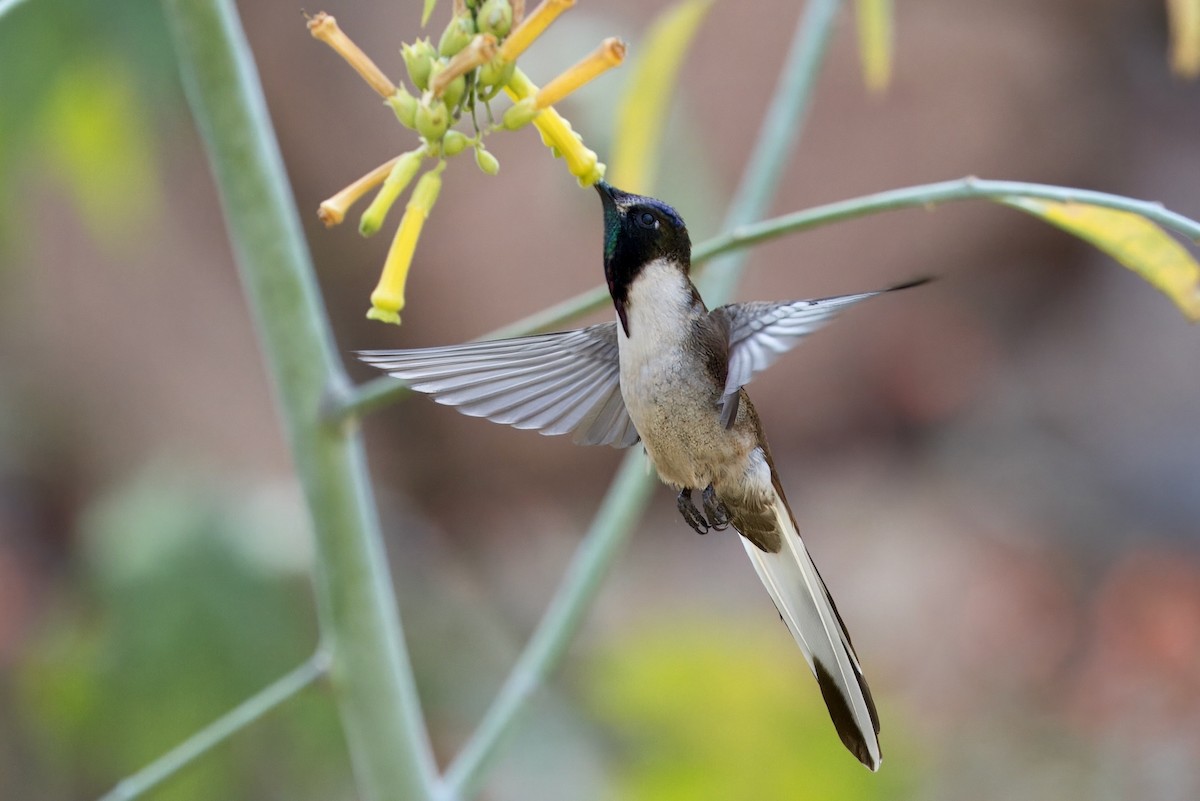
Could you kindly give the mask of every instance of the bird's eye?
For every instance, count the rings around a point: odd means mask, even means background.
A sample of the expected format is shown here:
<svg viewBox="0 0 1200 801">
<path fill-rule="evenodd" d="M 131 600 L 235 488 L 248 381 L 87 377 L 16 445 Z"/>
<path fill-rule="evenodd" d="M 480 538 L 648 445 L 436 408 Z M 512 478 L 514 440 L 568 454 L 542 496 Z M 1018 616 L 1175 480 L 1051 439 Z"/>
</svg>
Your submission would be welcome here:
<svg viewBox="0 0 1200 801">
<path fill-rule="evenodd" d="M 655 216 L 649 212 L 643 212 L 637 216 L 637 221 L 640 226 L 650 229 L 657 229 L 659 224 Z"/>
</svg>

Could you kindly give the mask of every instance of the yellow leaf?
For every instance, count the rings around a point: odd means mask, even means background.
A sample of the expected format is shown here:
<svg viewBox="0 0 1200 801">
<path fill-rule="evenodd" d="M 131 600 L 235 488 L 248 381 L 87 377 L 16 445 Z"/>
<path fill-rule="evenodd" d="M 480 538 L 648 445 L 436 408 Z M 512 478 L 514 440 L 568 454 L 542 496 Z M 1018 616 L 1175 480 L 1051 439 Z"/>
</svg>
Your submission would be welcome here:
<svg viewBox="0 0 1200 801">
<path fill-rule="evenodd" d="M 1009 196 L 1001 199 L 1003 203 L 1030 213 L 1094 245 L 1142 277 L 1169 297 L 1192 322 L 1200 321 L 1200 265 L 1183 246 L 1152 221 L 1138 214 L 1082 203 L 1053 201 L 1023 197 Z"/>
<path fill-rule="evenodd" d="M 856 13 L 860 56 L 866 88 L 874 92 L 881 92 L 887 88 L 891 79 L 893 52 L 893 0 L 857 0 Z"/>
<path fill-rule="evenodd" d="M 423 28 L 426 25 L 433 11 L 436 6 L 437 0 L 425 0 L 422 15 L 421 24 Z"/>
<path fill-rule="evenodd" d="M 612 164 L 608 179 L 621 189 L 639 194 L 650 193 L 655 179 L 659 147 L 669 108 L 669 102 L 679 69 L 690 43 L 712 4 L 712 0 L 682 0 L 659 15 L 649 30 L 646 38 L 637 49 L 636 60 L 617 112 Z"/>
<path fill-rule="evenodd" d="M 1167 0 L 1167 5 L 1171 43 L 1171 67 L 1176 74 L 1185 78 L 1194 79 L 1200 76 L 1200 0 Z"/>
</svg>

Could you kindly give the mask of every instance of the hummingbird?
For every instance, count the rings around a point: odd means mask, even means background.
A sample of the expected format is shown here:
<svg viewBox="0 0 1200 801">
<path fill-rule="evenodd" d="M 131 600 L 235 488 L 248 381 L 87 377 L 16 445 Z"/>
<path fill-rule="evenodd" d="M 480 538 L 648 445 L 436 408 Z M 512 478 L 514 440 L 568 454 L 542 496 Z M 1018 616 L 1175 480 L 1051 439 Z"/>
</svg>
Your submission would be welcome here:
<svg viewBox="0 0 1200 801">
<path fill-rule="evenodd" d="M 579 444 L 631 447 L 640 441 L 662 481 L 677 491 L 677 507 L 685 522 L 698 533 L 733 528 L 813 673 L 841 741 L 872 772 L 881 766 L 878 714 L 848 632 L 828 590 L 802 540 L 746 384 L 802 339 L 849 307 L 880 294 L 925 283 L 926 278 L 877 291 L 807 300 L 735 303 L 709 310 L 690 277 L 691 243 L 685 222 L 672 207 L 657 199 L 624 192 L 602 181 L 596 183 L 604 214 L 604 270 L 616 320 L 570 331 L 421 349 L 360 351 L 359 358 L 459 412 L 547 435 L 571 434 Z"/>
</svg>

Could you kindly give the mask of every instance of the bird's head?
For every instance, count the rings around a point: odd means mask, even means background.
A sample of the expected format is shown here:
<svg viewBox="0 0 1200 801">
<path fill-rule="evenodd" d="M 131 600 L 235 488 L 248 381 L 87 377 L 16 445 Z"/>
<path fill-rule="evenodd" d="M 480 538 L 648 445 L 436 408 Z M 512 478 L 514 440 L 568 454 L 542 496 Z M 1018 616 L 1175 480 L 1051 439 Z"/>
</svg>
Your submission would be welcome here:
<svg viewBox="0 0 1200 801">
<path fill-rule="evenodd" d="M 604 267 L 609 290 L 623 327 L 628 331 L 625 309 L 629 288 L 646 264 L 659 260 L 673 264 L 686 274 L 690 267 L 691 243 L 685 223 L 673 208 L 659 200 L 624 192 L 600 180 L 595 186 L 600 196 L 604 211 Z"/>
</svg>

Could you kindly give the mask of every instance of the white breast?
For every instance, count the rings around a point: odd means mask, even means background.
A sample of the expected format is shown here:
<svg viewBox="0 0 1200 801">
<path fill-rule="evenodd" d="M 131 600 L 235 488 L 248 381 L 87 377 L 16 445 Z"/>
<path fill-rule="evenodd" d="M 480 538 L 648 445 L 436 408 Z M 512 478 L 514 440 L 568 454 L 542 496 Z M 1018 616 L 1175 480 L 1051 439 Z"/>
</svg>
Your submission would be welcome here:
<svg viewBox="0 0 1200 801">
<path fill-rule="evenodd" d="M 691 284 L 681 271 L 661 261 L 647 265 L 630 287 L 626 308 L 630 331 L 628 338 L 618 325 L 618 340 L 622 393 L 630 415 L 662 479 L 678 487 L 704 488 L 726 464 L 735 463 L 735 454 L 746 447 L 720 425 L 716 402 L 717 388 L 693 349 L 685 348 L 685 339 L 692 335 L 693 319 L 704 310 L 694 305 Z"/>
</svg>

